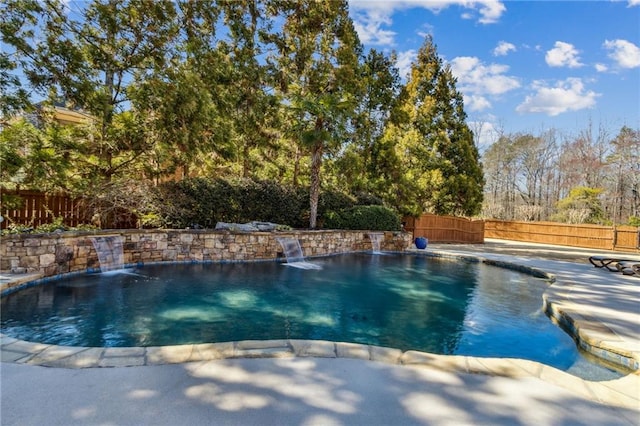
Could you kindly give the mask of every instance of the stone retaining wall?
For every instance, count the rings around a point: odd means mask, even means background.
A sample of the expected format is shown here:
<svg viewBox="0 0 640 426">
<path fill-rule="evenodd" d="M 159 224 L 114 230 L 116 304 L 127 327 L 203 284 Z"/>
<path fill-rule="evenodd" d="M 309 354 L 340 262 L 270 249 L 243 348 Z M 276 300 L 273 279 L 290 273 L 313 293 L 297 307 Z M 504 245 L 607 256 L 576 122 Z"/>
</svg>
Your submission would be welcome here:
<svg viewBox="0 0 640 426">
<path fill-rule="evenodd" d="M 24 234 L 8 235 L 0 237 L 0 271 L 14 273 L 38 273 L 49 276 L 100 267 L 98 257 L 90 237 L 122 235 L 123 241 L 124 263 L 131 264 L 157 262 L 172 262 L 241 261 L 259 259 L 274 259 L 283 256 L 282 249 L 276 238 L 298 238 L 305 257 L 312 257 L 338 253 L 371 250 L 372 246 L 368 231 L 324 231 L 242 232 L 197 230 L 121 230 L 94 232 L 71 232 L 44 234 Z M 380 250 L 401 251 L 407 249 L 412 242 L 411 234 L 403 232 L 385 232 Z"/>
</svg>

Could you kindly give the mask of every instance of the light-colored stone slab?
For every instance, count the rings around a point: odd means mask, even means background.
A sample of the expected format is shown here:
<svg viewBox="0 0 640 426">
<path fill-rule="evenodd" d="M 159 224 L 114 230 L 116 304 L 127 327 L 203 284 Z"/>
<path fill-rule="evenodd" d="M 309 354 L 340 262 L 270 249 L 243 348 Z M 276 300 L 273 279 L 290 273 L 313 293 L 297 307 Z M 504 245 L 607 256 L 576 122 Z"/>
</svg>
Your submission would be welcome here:
<svg viewBox="0 0 640 426">
<path fill-rule="evenodd" d="M 467 357 L 454 355 L 449 356 L 443 355 L 436 355 L 436 356 L 430 366 L 437 368 L 444 371 L 455 372 L 467 372 L 468 368 Z"/>
<path fill-rule="evenodd" d="M 105 348 L 98 362 L 98 367 L 117 367 L 138 366 L 145 365 L 146 361 L 146 349 L 142 347 L 126 347 L 122 348 Z"/>
<path fill-rule="evenodd" d="M 6 345 L 8 345 L 14 343 L 18 341 L 19 340 L 5 335 L 4 334 L 0 334 L 0 346 L 3 347 Z"/>
<path fill-rule="evenodd" d="M 441 355 L 417 351 L 407 351 L 401 356 L 400 361 L 402 364 L 409 365 L 422 365 L 437 368 L 446 371 L 460 371 L 467 372 L 467 366 L 466 357 L 462 356 L 451 356 Z"/>
<path fill-rule="evenodd" d="M 438 355 L 419 351 L 407 351 L 402 354 L 400 361 L 401 363 L 407 365 L 426 365 L 434 363 Z"/>
<path fill-rule="evenodd" d="M 27 342 L 27 341 L 18 340 L 13 343 L 3 346 L 2 350 L 8 350 L 16 352 L 22 352 L 24 353 L 37 354 L 47 349 L 52 345 L 44 344 Z"/>
<path fill-rule="evenodd" d="M 144 357 L 145 353 L 145 347 L 114 347 L 112 348 L 105 348 L 104 351 L 103 357 Z"/>
<path fill-rule="evenodd" d="M 214 344 L 210 343 L 204 344 L 194 344 L 193 349 L 189 362 L 207 361 L 211 360 L 220 359 L 226 358 L 222 356 L 218 350 L 216 350 Z"/>
<path fill-rule="evenodd" d="M 293 348 L 295 355 L 303 357 L 314 357 L 335 358 L 336 356 L 335 344 L 333 342 L 314 340 L 291 340 L 289 341 Z"/>
<path fill-rule="evenodd" d="M 49 365 L 53 365 L 58 361 L 65 358 L 78 354 L 80 352 L 82 352 L 87 349 L 83 347 L 69 347 L 52 345 L 47 348 L 30 359 L 28 363 L 30 364 Z"/>
<path fill-rule="evenodd" d="M 352 343 L 340 342 L 336 342 L 336 353 L 339 358 L 352 358 L 366 360 L 370 360 L 370 351 L 368 345 Z"/>
<path fill-rule="evenodd" d="M 151 365 L 187 362 L 191 357 L 193 352 L 193 345 L 180 345 L 176 346 L 156 347 L 149 347 L 146 352 L 147 364 Z"/>
<path fill-rule="evenodd" d="M 517 365 L 513 363 L 511 359 L 503 358 L 485 358 L 467 357 L 468 372 L 473 373 L 493 375 L 514 378 L 531 376 L 531 374 L 521 368 Z"/>
<path fill-rule="evenodd" d="M 292 349 L 288 347 L 280 348 L 269 348 L 247 349 L 236 349 L 234 356 L 241 358 L 286 358 L 295 356 Z"/>
<path fill-rule="evenodd" d="M 219 354 L 221 358 L 231 358 L 235 352 L 235 346 L 234 342 L 221 342 L 219 343 L 212 343 L 211 349 Z M 199 345 L 194 345 L 195 347 Z"/>
<path fill-rule="evenodd" d="M 249 350 L 262 349 L 285 348 L 290 348 L 288 341 L 283 339 L 278 340 L 252 340 L 238 341 L 236 344 L 236 350 Z"/>
<path fill-rule="evenodd" d="M 370 359 L 374 361 L 383 362 L 393 364 L 400 364 L 400 359 L 403 353 L 400 349 L 382 347 L 378 346 L 370 346 Z"/>
<path fill-rule="evenodd" d="M 35 355 L 22 352 L 15 352 L 7 350 L 2 350 L 0 353 L 0 359 L 2 362 L 6 362 L 25 363 Z"/>
<path fill-rule="evenodd" d="M 85 348 L 85 350 L 80 351 L 68 357 L 53 361 L 48 365 L 62 368 L 90 368 L 99 367 L 104 348 Z"/>
<path fill-rule="evenodd" d="M 521 359 L 502 359 L 506 362 L 514 366 L 514 367 L 523 371 L 523 375 L 528 376 L 535 377 L 539 377 L 543 367 L 543 364 L 533 361 Z"/>
</svg>

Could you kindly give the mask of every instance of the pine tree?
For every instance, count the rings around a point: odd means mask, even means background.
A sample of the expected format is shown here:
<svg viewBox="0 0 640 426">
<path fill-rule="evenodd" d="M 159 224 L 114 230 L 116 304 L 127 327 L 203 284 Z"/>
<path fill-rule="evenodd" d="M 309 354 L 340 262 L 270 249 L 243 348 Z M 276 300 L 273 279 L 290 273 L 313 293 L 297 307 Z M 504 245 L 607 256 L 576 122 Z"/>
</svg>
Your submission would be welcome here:
<svg viewBox="0 0 640 426">
<path fill-rule="evenodd" d="M 235 0 L 219 2 L 224 15 L 224 22 L 228 30 L 228 39 L 221 42 L 222 50 L 229 59 L 232 71 L 229 83 L 229 117 L 232 123 L 232 139 L 237 151 L 242 177 L 246 178 L 260 176 L 260 166 L 264 165 L 264 152 L 276 141 L 274 128 L 277 122 L 277 98 L 271 89 L 272 85 L 266 64 L 259 59 L 264 55 L 267 45 L 261 42 L 261 35 L 268 34 L 272 23 L 267 17 L 264 2 L 257 0 Z"/>
<path fill-rule="evenodd" d="M 352 132 L 349 139 L 344 142 L 342 152 L 333 165 L 334 185 L 342 190 L 355 194 L 375 194 L 376 188 L 373 184 L 379 175 L 378 163 L 384 164 L 384 158 L 378 158 L 374 155 L 387 123 L 396 104 L 401 87 L 401 83 L 395 63 L 395 54 L 387 55 L 372 48 L 362 60 L 358 73 L 360 91 L 351 121 Z"/>
<path fill-rule="evenodd" d="M 394 120 L 389 123 L 381 140 L 378 157 L 387 156 L 387 168 L 384 172 L 389 181 L 380 183 L 384 196 L 406 214 L 419 215 L 425 210 L 436 214 L 473 215 L 481 210 L 483 178 L 478 151 L 473 142 L 473 134 L 466 123 L 462 95 L 455 88 L 456 81 L 449 67 L 444 65 L 430 36 L 421 48 L 413 65 L 399 105 L 399 112 Z"/>
<path fill-rule="evenodd" d="M 61 102 L 70 108 L 81 108 L 96 118 L 96 132 L 84 147 L 83 160 L 86 176 L 97 176 L 107 181 L 125 169 L 144 153 L 147 147 L 131 143 L 129 138 L 123 140 L 113 132 L 116 116 L 127 109 L 130 100 L 126 92 L 137 76 L 151 69 L 164 67 L 166 49 L 175 33 L 175 10 L 173 2 L 166 0 L 95 0 L 89 3 L 71 3 L 60 0 L 42 1 L 10 1 L 4 11 L 14 31 L 9 35 L 3 21 L 3 40 L 12 47 L 21 59 L 21 67 L 32 89 L 52 103 Z M 70 6 L 78 9 L 69 11 Z"/>
</svg>

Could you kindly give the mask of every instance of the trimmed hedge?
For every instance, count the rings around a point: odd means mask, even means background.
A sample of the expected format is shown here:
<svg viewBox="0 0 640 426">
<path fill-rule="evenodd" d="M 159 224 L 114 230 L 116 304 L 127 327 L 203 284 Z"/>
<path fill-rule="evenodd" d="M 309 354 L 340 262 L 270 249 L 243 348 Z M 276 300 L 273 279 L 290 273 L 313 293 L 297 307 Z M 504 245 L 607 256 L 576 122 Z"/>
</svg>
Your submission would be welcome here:
<svg viewBox="0 0 640 426">
<path fill-rule="evenodd" d="M 386 207 L 378 205 L 368 205 L 366 206 L 357 206 L 337 212 L 332 212 L 328 213 L 325 223 L 325 228 L 336 229 L 365 230 L 369 230 L 386 231 L 384 230 L 396 231 L 401 230 L 401 221 L 399 216 L 392 210 Z"/>
<path fill-rule="evenodd" d="M 307 228 L 309 223 L 309 187 L 286 186 L 273 181 L 256 181 L 245 179 L 231 180 L 199 178 L 193 178 L 175 182 L 168 182 L 157 187 L 146 215 L 155 219 L 157 226 L 172 228 L 200 227 L 205 228 L 214 228 L 217 222 L 245 223 L 252 221 L 272 222 L 296 228 Z M 335 191 L 321 191 L 318 208 L 318 223 L 322 225 L 333 212 L 348 210 L 356 204 L 356 199 L 346 194 Z"/>
</svg>

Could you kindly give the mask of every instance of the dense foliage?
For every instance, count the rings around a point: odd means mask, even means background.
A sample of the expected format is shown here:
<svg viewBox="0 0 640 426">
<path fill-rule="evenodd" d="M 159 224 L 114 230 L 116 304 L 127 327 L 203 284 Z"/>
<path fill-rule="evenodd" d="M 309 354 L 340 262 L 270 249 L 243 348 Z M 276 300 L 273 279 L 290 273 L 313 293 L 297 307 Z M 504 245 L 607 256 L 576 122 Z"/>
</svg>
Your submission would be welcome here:
<svg viewBox="0 0 640 426">
<path fill-rule="evenodd" d="M 367 206 L 355 206 L 345 210 L 327 212 L 327 217 L 324 224 L 325 228 L 337 229 L 372 230 L 392 230 L 397 231 L 401 230 L 401 222 L 400 218 L 396 212 L 383 206 L 373 205 Z"/>
<path fill-rule="evenodd" d="M 295 228 L 305 228 L 309 222 L 309 188 L 278 184 L 273 181 L 256 181 L 248 179 L 236 179 L 232 180 L 197 178 L 191 178 L 176 182 L 169 182 L 156 187 L 145 204 L 146 210 L 141 216 L 147 218 L 152 225 L 171 228 L 214 228 L 217 222 L 245 223 L 252 221 L 261 221 L 277 223 Z M 357 200 L 338 192 L 326 190 L 320 193 L 318 210 L 320 221 L 324 223 L 324 218 L 354 206 Z"/>
<path fill-rule="evenodd" d="M 313 228 L 321 225 L 323 191 L 376 198 L 400 213 L 417 215 L 424 211 L 472 216 L 481 208 L 483 183 L 480 163 L 454 77 L 439 57 L 432 39 L 427 37 L 405 86 L 400 80 L 393 53 L 364 52 L 348 13 L 348 1 L 200 0 L 95 0 L 84 2 L 21 0 L 8 0 L 0 4 L 0 31 L 5 49 L 0 59 L 2 146 L 2 181 L 16 187 L 66 191 L 75 195 L 98 197 L 95 207 L 112 205 L 115 212 L 123 205 L 113 188 L 127 188 L 132 180 L 153 185 L 190 178 L 252 179 L 256 185 L 274 181 L 295 194 L 307 187 L 305 225 Z M 84 114 L 84 119 L 69 127 L 55 117 L 61 107 Z M 163 220 L 136 203 L 135 212 L 149 223 Z M 217 216 L 224 219 L 239 218 L 234 206 Z M 111 203 L 104 195 L 111 194 L 118 198 Z M 198 184 L 191 180 L 182 189 Z"/>
</svg>

